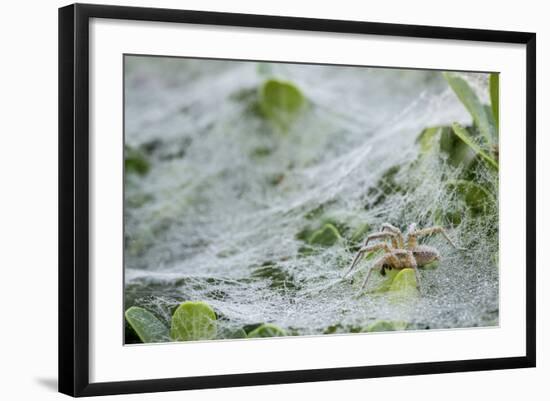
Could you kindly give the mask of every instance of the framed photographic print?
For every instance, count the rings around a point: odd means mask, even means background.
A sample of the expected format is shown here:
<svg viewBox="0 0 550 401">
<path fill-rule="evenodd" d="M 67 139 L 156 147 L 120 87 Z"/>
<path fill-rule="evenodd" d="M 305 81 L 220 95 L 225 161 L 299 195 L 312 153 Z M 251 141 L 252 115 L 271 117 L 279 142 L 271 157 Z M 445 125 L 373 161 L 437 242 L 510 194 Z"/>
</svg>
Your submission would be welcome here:
<svg viewBox="0 0 550 401">
<path fill-rule="evenodd" d="M 59 390 L 65 394 L 82 396 L 532 367 L 535 360 L 535 34 L 531 33 L 223 13 L 78 4 L 59 9 Z"/>
</svg>

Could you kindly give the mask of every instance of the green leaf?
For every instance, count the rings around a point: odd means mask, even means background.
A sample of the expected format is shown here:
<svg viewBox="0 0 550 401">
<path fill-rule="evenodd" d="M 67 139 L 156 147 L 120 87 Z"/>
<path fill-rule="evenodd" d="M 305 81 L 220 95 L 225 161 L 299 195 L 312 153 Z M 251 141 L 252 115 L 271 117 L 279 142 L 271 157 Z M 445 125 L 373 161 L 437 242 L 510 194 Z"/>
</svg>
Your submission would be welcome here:
<svg viewBox="0 0 550 401">
<path fill-rule="evenodd" d="M 441 127 L 430 127 L 423 130 L 417 138 L 415 142 L 420 144 L 420 149 L 422 153 L 427 153 L 431 151 L 436 143 L 436 136 L 440 131 Z"/>
<path fill-rule="evenodd" d="M 476 126 L 488 145 L 493 144 L 496 137 L 496 128 L 492 116 L 486 112 L 485 108 L 475 93 L 464 79 L 455 74 L 447 73 L 443 73 L 447 81 L 459 99 L 464 105 L 472 117 Z"/>
<path fill-rule="evenodd" d="M 472 181 L 462 180 L 450 180 L 445 184 L 451 189 L 457 192 L 472 211 L 476 213 L 484 212 L 490 203 L 497 206 L 497 202 L 495 196 L 489 192 L 486 188 Z"/>
<path fill-rule="evenodd" d="M 458 123 L 453 123 L 452 127 L 455 134 L 467 145 L 477 154 L 484 160 L 492 167 L 497 170 L 499 169 L 498 163 L 491 157 L 481 149 L 481 148 L 473 139 L 468 131 Z"/>
<path fill-rule="evenodd" d="M 176 341 L 183 341 L 206 340 L 215 338 L 217 334 L 217 328 L 216 315 L 213 309 L 207 304 L 203 302 L 194 302 L 188 301 L 183 303 L 177 308 L 172 317 L 170 333 L 171 338 Z"/>
<path fill-rule="evenodd" d="M 274 337 L 279 337 L 287 335 L 285 331 L 277 326 L 272 324 L 263 324 L 248 334 L 248 338 Z"/>
<path fill-rule="evenodd" d="M 490 73 L 489 83 L 491 106 L 493 116 L 497 130 L 496 134 L 498 135 L 499 119 L 499 73 Z"/>
<path fill-rule="evenodd" d="M 389 291 L 391 287 L 393 281 L 399 272 L 397 269 L 386 269 L 384 277 L 380 274 L 383 279 L 378 285 L 377 287 L 369 291 L 370 293 L 375 294 L 385 293 Z M 365 259 L 369 258 L 372 260 L 377 256 L 383 253 L 383 251 L 378 251 L 374 252 L 370 252 Z"/>
<path fill-rule="evenodd" d="M 412 288 L 416 290 L 417 286 L 416 278 L 415 274 L 414 269 L 410 268 L 405 268 L 400 271 L 395 277 L 390 287 L 390 291 L 399 291 L 408 290 Z"/>
<path fill-rule="evenodd" d="M 329 247 L 333 245 L 341 239 L 341 237 L 337 229 L 334 225 L 329 223 L 324 225 L 321 229 L 314 232 L 309 239 L 308 242 L 311 245 L 316 245 L 320 246 Z"/>
<path fill-rule="evenodd" d="M 389 292 L 391 296 L 391 300 L 394 302 L 405 302 L 412 299 L 418 297 L 418 291 L 416 278 L 414 269 L 410 268 L 405 268 L 400 271 L 395 277 L 390 285 Z"/>
<path fill-rule="evenodd" d="M 362 331 L 367 332 L 375 332 L 394 331 L 398 331 L 405 330 L 408 325 L 408 323 L 404 321 L 394 321 L 380 320 L 371 324 L 365 329 Z"/>
<path fill-rule="evenodd" d="M 462 166 L 466 171 L 477 159 L 475 152 L 459 138 L 454 133 L 451 126 L 438 126 L 436 127 L 430 127 L 423 130 L 416 139 L 416 143 L 420 144 L 420 155 L 422 156 L 436 152 L 444 153 L 448 155 L 446 162 L 453 166 Z"/>
<path fill-rule="evenodd" d="M 264 117 L 268 119 L 285 132 L 289 129 L 291 125 L 296 119 L 305 104 L 305 99 L 302 93 L 295 85 L 290 82 L 274 79 L 269 79 L 260 87 L 259 94 L 259 107 Z"/>
<path fill-rule="evenodd" d="M 168 329 L 160 320 L 147 310 L 136 306 L 132 306 L 126 310 L 125 317 L 127 321 L 142 342 L 145 343 L 164 342 L 169 341 Z"/>
</svg>

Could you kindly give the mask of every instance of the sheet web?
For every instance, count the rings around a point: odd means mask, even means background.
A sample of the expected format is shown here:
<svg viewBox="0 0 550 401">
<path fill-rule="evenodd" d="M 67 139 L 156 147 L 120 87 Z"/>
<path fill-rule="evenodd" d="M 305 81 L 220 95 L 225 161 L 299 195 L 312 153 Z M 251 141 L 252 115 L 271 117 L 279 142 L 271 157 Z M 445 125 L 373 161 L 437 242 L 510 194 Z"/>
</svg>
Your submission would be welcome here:
<svg viewBox="0 0 550 401">
<path fill-rule="evenodd" d="M 451 328 L 498 325 L 498 209 L 495 205 L 475 217 L 448 186 L 462 171 L 447 164 L 439 151 L 422 155 L 416 140 L 423 128 L 460 122 L 468 126 L 472 119 L 438 72 L 221 61 L 126 57 L 125 144 L 143 149 L 150 163 L 150 171 L 142 176 L 127 174 L 125 181 L 125 304 L 145 307 L 167 322 L 175 306 L 186 300 L 204 300 L 216 310 L 221 330 L 265 322 L 273 323 L 296 335 L 357 331 L 380 319 L 406 321 L 410 328 Z M 443 258 L 437 269 L 422 271 L 422 296 L 409 302 L 392 302 L 386 294 L 358 294 L 360 284 L 372 260 L 363 262 L 352 279 L 341 280 L 355 253 L 357 241 L 350 241 L 350 235 L 368 223 L 370 233 L 386 221 L 404 230 L 413 221 L 422 227 L 444 222 L 450 236 L 468 251 L 456 251 L 439 235 L 421 241 L 438 248 Z M 257 88 L 270 75 L 295 82 L 307 98 L 309 106 L 287 133 L 281 133 L 254 112 L 253 104 Z M 335 222 L 343 238 L 331 247 L 317 246 L 304 253 L 305 242 L 299 233 L 322 227 L 325 221 Z M 469 74 L 467 78 L 482 95 L 486 92 L 486 74 Z M 478 169 L 476 180 L 499 190 L 483 166 Z M 443 217 L 449 209 L 461 215 L 461 223 L 451 224 Z M 368 288 L 375 288 L 381 279 L 376 273 Z"/>
</svg>

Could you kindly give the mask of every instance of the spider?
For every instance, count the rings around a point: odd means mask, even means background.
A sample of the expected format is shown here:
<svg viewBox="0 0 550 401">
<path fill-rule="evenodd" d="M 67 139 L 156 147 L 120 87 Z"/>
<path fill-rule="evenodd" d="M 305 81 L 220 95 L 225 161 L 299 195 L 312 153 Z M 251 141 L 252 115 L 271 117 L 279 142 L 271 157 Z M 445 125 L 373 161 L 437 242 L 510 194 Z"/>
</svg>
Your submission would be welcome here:
<svg viewBox="0 0 550 401">
<path fill-rule="evenodd" d="M 406 241 L 401 231 L 396 227 L 388 223 L 384 223 L 380 231 L 369 235 L 366 239 L 364 244 L 357 253 L 351 265 L 342 278 L 348 276 L 366 253 L 379 250 L 384 250 L 385 254 L 376 261 L 369 271 L 362 285 L 361 290 L 365 288 L 373 270 L 380 270 L 380 274 L 384 276 L 387 270 L 396 269 L 412 268 L 414 270 L 418 289 L 420 289 L 420 281 L 418 268 L 440 259 L 439 251 L 433 247 L 418 244 L 417 239 L 424 236 L 439 233 L 456 249 L 461 250 L 465 250 L 464 248 L 460 248 L 451 240 L 442 227 L 437 226 L 417 230 L 414 223 L 409 225 Z M 382 242 L 369 246 L 368 243 L 373 240 L 380 239 L 386 240 L 391 239 L 391 248 L 386 242 Z"/>
</svg>

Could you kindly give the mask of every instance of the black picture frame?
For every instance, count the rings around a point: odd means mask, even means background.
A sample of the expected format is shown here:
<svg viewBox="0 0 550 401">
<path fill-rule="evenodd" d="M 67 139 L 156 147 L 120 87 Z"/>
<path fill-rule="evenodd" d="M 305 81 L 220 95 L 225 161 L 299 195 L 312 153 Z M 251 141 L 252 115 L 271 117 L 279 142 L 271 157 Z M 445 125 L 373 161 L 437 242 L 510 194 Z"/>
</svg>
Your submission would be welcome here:
<svg viewBox="0 0 550 401">
<path fill-rule="evenodd" d="M 72 396 L 85 396 L 227 387 L 395 376 L 535 367 L 536 362 L 535 261 L 536 212 L 535 187 L 536 55 L 536 37 L 534 33 L 424 26 L 243 14 L 99 5 L 73 4 L 59 9 L 59 338 L 59 391 Z M 179 23 L 344 33 L 524 44 L 526 48 L 527 160 L 526 226 L 527 240 L 526 281 L 526 352 L 524 356 L 517 357 L 387 365 L 254 373 L 114 382 L 90 383 L 89 378 L 89 215 L 89 99 L 88 72 L 89 50 L 89 22 L 91 18 L 169 22 Z"/>
</svg>

